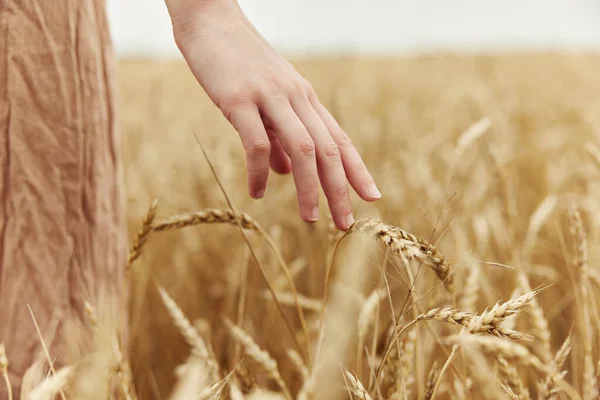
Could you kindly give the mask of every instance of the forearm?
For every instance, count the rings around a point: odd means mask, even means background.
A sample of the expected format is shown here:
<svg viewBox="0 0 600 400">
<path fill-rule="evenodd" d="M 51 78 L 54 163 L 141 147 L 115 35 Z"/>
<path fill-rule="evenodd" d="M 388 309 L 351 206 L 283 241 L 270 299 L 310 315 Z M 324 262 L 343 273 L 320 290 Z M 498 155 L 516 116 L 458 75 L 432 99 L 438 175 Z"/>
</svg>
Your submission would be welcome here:
<svg viewBox="0 0 600 400">
<path fill-rule="evenodd" d="M 236 0 L 165 0 L 166 5 L 172 18 L 178 19 L 190 15 L 192 15 L 198 12 L 210 12 L 214 10 L 230 7 L 238 7 Z"/>
<path fill-rule="evenodd" d="M 182 51 L 184 51 L 183 47 L 188 40 L 190 36 L 197 36 L 207 30 L 211 30 L 212 22 L 223 20 L 232 21 L 237 18 L 246 19 L 236 0 L 165 0 L 171 19 L 174 37 L 176 42 Z"/>
</svg>

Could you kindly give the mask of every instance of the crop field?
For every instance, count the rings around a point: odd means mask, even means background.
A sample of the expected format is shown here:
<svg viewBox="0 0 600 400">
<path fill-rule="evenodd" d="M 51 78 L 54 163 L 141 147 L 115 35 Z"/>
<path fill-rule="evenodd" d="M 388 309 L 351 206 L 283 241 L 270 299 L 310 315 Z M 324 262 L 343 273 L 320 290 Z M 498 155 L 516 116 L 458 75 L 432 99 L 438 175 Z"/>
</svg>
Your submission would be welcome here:
<svg viewBox="0 0 600 400">
<path fill-rule="evenodd" d="M 129 350 L 121 353 L 111 343 L 120 320 L 103 311 L 103 304 L 89 305 L 96 334 L 75 334 L 73 340 L 93 340 L 102 367 L 74 368 L 47 380 L 47 393 L 64 392 L 65 398 L 216 399 L 598 399 L 600 387 L 600 247 L 600 87 L 600 56 L 534 54 L 460 56 L 443 54 L 390 59 L 310 59 L 292 60 L 355 143 L 384 197 L 369 205 L 353 195 L 356 223 L 346 234 L 334 229 L 321 196 L 321 220 L 311 226 L 300 220 L 292 178 L 271 173 L 264 200 L 253 200 L 247 195 L 245 159 L 239 138 L 181 62 L 121 61 L 119 68 L 120 107 L 128 223 L 132 248 L 128 276 Z"/>
</svg>

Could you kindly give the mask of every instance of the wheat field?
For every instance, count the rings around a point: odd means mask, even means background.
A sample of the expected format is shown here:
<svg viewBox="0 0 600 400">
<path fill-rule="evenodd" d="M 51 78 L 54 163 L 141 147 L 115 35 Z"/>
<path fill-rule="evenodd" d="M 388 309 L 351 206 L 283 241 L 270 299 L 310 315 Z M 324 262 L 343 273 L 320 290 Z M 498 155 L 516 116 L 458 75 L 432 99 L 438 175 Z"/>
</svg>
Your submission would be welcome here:
<svg viewBox="0 0 600 400">
<path fill-rule="evenodd" d="M 300 72 L 314 85 L 323 102 L 353 139 L 384 196 L 371 205 L 353 197 L 357 222 L 347 233 L 336 232 L 327 216 L 310 226 L 299 218 L 291 177 L 271 174 L 265 199 L 256 201 L 247 196 L 244 154 L 238 136 L 200 89 L 184 65 L 177 62 L 122 61 L 119 66 L 120 104 L 128 220 L 132 249 L 129 268 L 129 351 L 122 352 L 112 339 L 117 319 L 102 314 L 103 304 L 90 305 L 90 322 L 100 335 L 80 335 L 79 340 L 91 340 L 113 367 L 91 368 L 69 365 L 49 378 L 33 393 L 47 399 L 63 390 L 65 398 L 210 399 L 596 399 L 600 392 L 599 250 L 595 245 L 600 238 L 600 55 L 435 55 L 390 59 L 324 59 L 292 60 Z M 195 138 L 202 144 L 224 190 L 220 187 Z"/>
</svg>

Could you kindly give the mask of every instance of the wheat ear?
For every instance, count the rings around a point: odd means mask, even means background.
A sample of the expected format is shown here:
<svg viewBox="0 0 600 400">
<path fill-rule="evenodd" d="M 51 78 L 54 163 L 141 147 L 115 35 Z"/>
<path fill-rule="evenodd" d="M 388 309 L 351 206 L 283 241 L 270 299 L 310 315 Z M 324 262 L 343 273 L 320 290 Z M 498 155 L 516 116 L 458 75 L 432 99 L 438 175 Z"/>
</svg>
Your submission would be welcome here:
<svg viewBox="0 0 600 400">
<path fill-rule="evenodd" d="M 450 294 L 454 296 L 454 271 L 445 259 L 444 255 L 432 244 L 425 240 L 394 226 L 388 225 L 380 221 L 369 218 L 365 218 L 358 221 L 349 229 L 349 233 L 365 233 L 373 236 L 388 246 L 393 253 L 408 260 L 415 260 L 429 266 L 443 283 Z"/>
<path fill-rule="evenodd" d="M 242 344 L 247 354 L 270 374 L 270 375 L 276 382 L 284 393 L 285 397 L 289 400 L 293 399 L 288 388 L 280 374 L 276 361 L 270 356 L 268 352 L 262 349 L 254 341 L 251 336 L 247 334 L 244 330 L 234 324 L 229 319 L 225 319 L 225 323 L 227 326 L 232 337 Z"/>
<path fill-rule="evenodd" d="M 162 287 L 158 287 L 159 292 L 167 310 L 173 321 L 178 328 L 180 332 L 192 349 L 192 353 L 202 359 L 207 365 L 211 374 L 211 379 L 216 379 L 218 375 L 218 365 L 211 357 L 206 344 L 204 340 L 186 317 L 175 301 L 174 301 Z"/>
<path fill-rule="evenodd" d="M 351 394 L 355 398 L 361 400 L 373 400 L 369 394 L 363 385 L 357 377 L 349 372 L 347 369 L 342 366 L 342 369 L 346 383 Z"/>
</svg>

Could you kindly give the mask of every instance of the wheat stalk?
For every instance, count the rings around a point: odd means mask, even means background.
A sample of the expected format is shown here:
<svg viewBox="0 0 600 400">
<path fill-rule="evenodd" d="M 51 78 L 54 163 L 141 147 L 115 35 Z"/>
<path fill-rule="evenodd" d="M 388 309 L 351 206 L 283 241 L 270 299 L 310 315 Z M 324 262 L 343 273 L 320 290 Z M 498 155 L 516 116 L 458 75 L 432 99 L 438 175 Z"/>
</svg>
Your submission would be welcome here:
<svg viewBox="0 0 600 400">
<path fill-rule="evenodd" d="M 480 283 L 481 268 L 478 263 L 472 263 L 474 264 L 470 267 L 469 274 L 466 281 L 466 286 L 463 294 L 461 298 L 461 309 L 472 312 L 476 309 L 478 299 Z"/>
<path fill-rule="evenodd" d="M 504 375 L 507 381 L 507 386 L 511 393 L 516 400 L 530 400 L 531 398 L 530 394 L 528 390 L 525 386 L 522 380 L 516 367 L 507 362 L 504 358 L 498 356 L 497 360 Z"/>
<path fill-rule="evenodd" d="M 4 345 L 0 343 L 0 372 L 2 373 L 5 383 L 7 387 L 8 395 L 8 399 L 11 400 L 13 399 L 12 388 L 10 380 L 8 373 L 8 365 L 9 367 L 8 359 L 6 355 L 6 351 Z"/>
<path fill-rule="evenodd" d="M 432 244 L 427 241 L 394 226 L 388 225 L 380 221 L 369 218 L 365 218 L 357 221 L 349 230 L 349 234 L 354 232 L 370 234 L 384 243 L 393 253 L 408 260 L 415 260 L 429 266 L 443 283 L 450 294 L 454 295 L 453 283 L 454 281 L 454 273 L 452 268 L 446 261 L 443 254 Z"/>
<path fill-rule="evenodd" d="M 137 232 L 132 245 L 129 251 L 127 264 L 126 265 L 126 276 L 129 277 L 131 272 L 131 268 L 134 262 L 140 257 L 142 250 L 148 239 L 152 231 L 152 223 L 156 216 L 156 212 L 158 205 L 158 201 L 156 198 L 151 204 Z"/>
<path fill-rule="evenodd" d="M 424 400 L 428 400 L 432 399 L 437 382 L 440 374 L 440 370 L 436 360 L 432 366 L 429 372 L 425 392 L 423 396 Z"/>
<path fill-rule="evenodd" d="M 247 334 L 244 330 L 234 324 L 229 319 L 225 319 L 225 323 L 229 329 L 229 333 L 238 341 L 242 344 L 247 354 L 270 374 L 284 393 L 286 398 L 290 400 L 293 398 L 280 374 L 276 361 L 271 357 L 267 351 L 261 349 L 254 341 L 251 336 Z"/>
<path fill-rule="evenodd" d="M 303 382 L 309 378 L 309 371 L 302 358 L 298 352 L 292 349 L 288 349 L 287 352 L 288 358 L 289 358 L 299 374 L 303 377 Z"/>
<path fill-rule="evenodd" d="M 178 328 L 180 332 L 192 349 L 192 353 L 202 359 L 208 367 L 211 374 L 211 379 L 215 379 L 218 375 L 218 365 L 212 358 L 209 353 L 208 348 L 204 340 L 190 322 L 174 300 L 169 296 L 165 289 L 157 287 L 163 302 L 173 321 Z"/>
<path fill-rule="evenodd" d="M 539 384 L 539 399 L 546 400 L 551 400 L 556 398 L 556 396 L 560 391 L 560 387 L 558 386 L 558 382 L 563 379 L 566 374 L 566 371 L 561 371 L 563 365 L 571 350 L 571 335 L 569 334 L 556 354 L 550 366 L 550 371 L 546 374 L 546 378 Z"/>
<path fill-rule="evenodd" d="M 540 347 L 542 351 L 543 358 L 548 361 L 552 358 L 551 347 L 551 335 L 547 320 L 544 315 L 544 313 L 536 298 L 534 298 L 529 302 L 530 306 L 526 310 L 531 317 L 532 323 L 532 334 L 539 342 Z M 524 292 L 531 292 L 532 290 L 527 277 L 524 272 L 520 271 L 517 276 L 518 283 Z"/>
<path fill-rule="evenodd" d="M 480 350 L 496 358 L 500 357 L 510 361 L 512 360 L 519 363 L 525 367 L 533 367 L 541 372 L 547 372 L 548 368 L 535 355 L 531 354 L 527 348 L 515 342 L 491 336 L 469 335 L 458 335 L 448 339 L 467 348 L 471 346 Z"/>
<path fill-rule="evenodd" d="M 186 227 L 204 224 L 212 224 L 216 223 L 238 225 L 245 229 L 254 230 L 258 230 L 258 224 L 246 213 L 236 213 L 227 209 L 206 209 L 201 211 L 171 216 L 152 225 L 152 231 L 161 231 L 181 229 Z"/>
<path fill-rule="evenodd" d="M 571 234 L 575 242 L 575 249 L 574 262 L 576 270 L 579 274 L 579 280 L 582 297 L 581 305 L 583 318 L 583 323 L 580 328 L 584 335 L 584 369 L 583 398 L 588 399 L 596 398 L 595 388 L 596 384 L 596 379 L 592 357 L 593 325 L 591 319 L 589 306 L 592 302 L 589 292 L 589 279 L 588 246 L 587 235 L 584 229 L 582 219 L 579 210 L 576 206 L 572 206 L 569 214 Z"/>
<path fill-rule="evenodd" d="M 466 149 L 473 143 L 487 132 L 488 132 L 491 126 L 491 120 L 487 117 L 485 117 L 473 124 L 458 138 L 456 149 L 457 159 L 460 159 Z"/>
<path fill-rule="evenodd" d="M 393 399 L 402 397 L 407 398 L 410 386 L 414 381 L 414 375 L 413 373 L 415 357 L 415 344 L 417 337 L 417 330 L 413 329 L 398 339 L 398 346 L 392 346 L 388 361 L 384 366 L 382 374 L 383 378 L 381 385 L 382 392 L 387 396 L 384 398 Z M 393 325 L 390 332 L 393 334 Z"/>
<path fill-rule="evenodd" d="M 303 310 L 299 302 L 297 291 L 292 274 L 282 257 L 275 243 L 264 229 L 246 213 L 235 212 L 231 209 L 206 209 L 201 211 L 173 216 L 158 222 L 152 226 L 152 230 L 158 232 L 163 231 L 180 229 L 201 224 L 205 224 L 224 223 L 238 226 L 243 229 L 252 230 L 257 231 L 269 245 L 275 254 L 278 262 L 287 279 L 288 283 L 293 295 L 296 308 L 301 324 L 306 346 L 307 358 L 310 358 L 309 341 L 309 336 Z M 257 258 L 256 260 L 270 290 L 273 290 L 271 283 L 268 281 L 266 273 Z M 289 322 L 282 308 L 280 303 L 277 303 L 280 312 L 285 322 L 289 327 Z M 242 232 L 253 254 L 253 251 L 243 231 Z M 272 296 L 276 297 L 273 291 Z M 290 333 L 293 334 L 290 327 Z"/>
<path fill-rule="evenodd" d="M 425 313 L 420 315 L 415 319 L 418 321 L 433 320 L 441 322 L 446 322 L 456 326 L 468 328 L 470 333 L 486 333 L 500 337 L 505 337 L 516 340 L 525 339 L 527 336 L 519 332 L 504 327 L 499 324 L 502 320 L 500 318 L 498 324 L 492 322 L 486 323 L 480 316 L 450 308 L 445 309 L 435 308 Z"/>
<path fill-rule="evenodd" d="M 357 399 L 362 400 L 373 400 L 369 394 L 358 378 L 354 375 L 350 373 L 347 369 L 342 366 L 342 370 L 344 375 L 345 381 L 347 378 L 347 385 L 352 395 Z M 351 385 L 348 386 L 348 380 Z"/>
<path fill-rule="evenodd" d="M 298 304 L 304 309 L 308 311 L 315 312 L 320 312 L 321 308 L 321 301 L 299 294 L 297 296 Z M 293 293 L 287 292 L 275 292 L 277 301 L 286 306 L 295 306 L 296 302 Z M 274 300 L 271 294 L 268 290 L 261 292 L 261 297 L 267 300 Z"/>
<path fill-rule="evenodd" d="M 74 367 L 69 366 L 61 369 L 52 376 L 43 381 L 41 384 L 30 393 L 30 400 L 52 400 L 56 394 L 62 391 L 66 384 L 70 381 L 74 374 Z"/>
</svg>

